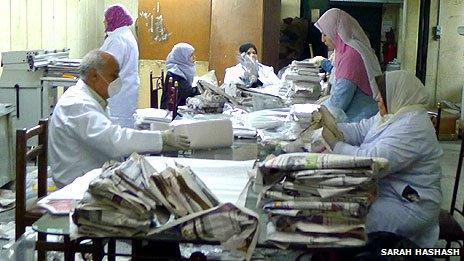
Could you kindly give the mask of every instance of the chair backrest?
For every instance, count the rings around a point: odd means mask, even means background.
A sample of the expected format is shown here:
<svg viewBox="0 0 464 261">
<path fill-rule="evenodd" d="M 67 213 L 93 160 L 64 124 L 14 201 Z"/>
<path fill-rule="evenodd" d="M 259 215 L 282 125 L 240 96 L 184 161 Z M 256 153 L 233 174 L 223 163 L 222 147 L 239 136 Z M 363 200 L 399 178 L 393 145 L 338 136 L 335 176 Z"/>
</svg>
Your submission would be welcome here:
<svg viewBox="0 0 464 261">
<path fill-rule="evenodd" d="M 172 120 L 176 119 L 177 114 L 178 102 L 178 82 L 174 81 L 172 77 L 171 76 L 166 84 L 166 88 L 165 91 L 167 91 L 168 103 L 168 107 L 167 109 L 172 112 Z"/>
<path fill-rule="evenodd" d="M 19 217 L 23 218 L 26 214 L 26 189 L 27 162 L 33 159 L 37 159 L 38 175 L 38 198 L 46 196 L 47 192 L 47 169 L 48 131 L 48 119 L 44 119 L 39 121 L 38 125 L 29 129 L 18 129 L 16 132 L 16 205 L 16 221 Z M 35 137 L 39 138 L 36 146 L 30 149 L 27 146 L 27 141 Z"/>
<path fill-rule="evenodd" d="M 161 69 L 161 75 L 156 77 L 153 76 L 153 71 L 150 71 L 150 107 L 153 108 L 159 108 L 159 92 L 160 90 L 164 90 L 165 82 L 164 77 L 164 71 L 165 70 Z"/>
<path fill-rule="evenodd" d="M 456 206 L 457 202 L 457 198 L 459 193 L 459 186 L 462 168 L 463 161 L 464 157 L 464 130 L 463 128 L 461 138 L 462 138 L 460 150 L 459 155 L 457 170 L 455 177 L 455 182 L 453 190 L 452 198 L 451 202 L 450 213 L 452 215 L 456 212 L 460 213 L 463 217 L 464 215 L 464 203 L 463 201 L 463 205 L 460 206 L 462 207 Z"/>
</svg>

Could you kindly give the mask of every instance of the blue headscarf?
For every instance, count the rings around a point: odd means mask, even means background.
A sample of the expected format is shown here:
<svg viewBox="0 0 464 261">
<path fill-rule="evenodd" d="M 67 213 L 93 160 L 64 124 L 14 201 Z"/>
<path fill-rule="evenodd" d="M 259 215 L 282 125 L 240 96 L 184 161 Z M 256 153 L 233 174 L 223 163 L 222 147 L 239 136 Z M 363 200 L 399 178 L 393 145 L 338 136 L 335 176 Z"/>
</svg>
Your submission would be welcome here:
<svg viewBox="0 0 464 261">
<path fill-rule="evenodd" d="M 192 84 L 196 72 L 195 67 L 195 63 L 190 61 L 190 57 L 195 50 L 190 44 L 184 43 L 176 43 L 166 59 L 166 65 L 167 71 L 182 77 L 187 80 L 191 84 Z"/>
</svg>

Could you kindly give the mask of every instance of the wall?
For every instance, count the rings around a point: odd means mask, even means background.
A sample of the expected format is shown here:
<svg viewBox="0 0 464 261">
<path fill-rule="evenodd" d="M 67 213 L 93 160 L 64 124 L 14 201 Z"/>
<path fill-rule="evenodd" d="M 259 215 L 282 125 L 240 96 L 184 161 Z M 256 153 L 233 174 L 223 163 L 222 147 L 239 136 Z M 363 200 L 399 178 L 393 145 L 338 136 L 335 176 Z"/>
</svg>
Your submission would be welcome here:
<svg viewBox="0 0 464 261">
<path fill-rule="evenodd" d="M 263 0 L 238 0 L 236 1 L 212 0 L 211 34 L 212 38 L 210 49 L 210 67 L 216 70 L 216 75 L 219 81 L 223 81 L 225 69 L 236 64 L 237 62 L 238 47 L 245 42 L 252 42 L 257 46 L 259 59 L 262 59 L 263 42 L 262 36 L 263 24 L 263 15 L 264 9 Z M 239 31 L 237 28 L 243 28 Z M 255 8 L 250 8 L 251 5 Z"/>
<path fill-rule="evenodd" d="M 137 1 L 89 0 L 0 0 L 0 44 L 0 52 L 14 50 L 70 48 L 70 56 L 74 58 L 82 57 L 90 50 L 99 47 L 103 41 L 104 35 L 103 15 L 105 7 L 115 3 L 122 3 L 126 5 L 133 15 L 137 13 Z"/>
<path fill-rule="evenodd" d="M 292 18 L 296 17 L 300 17 L 300 6 L 301 0 L 281 0 L 281 14 L 280 18 L 282 19 L 290 17 Z"/>
<path fill-rule="evenodd" d="M 454 102 L 461 102 L 461 89 L 464 84 L 464 37 L 457 34 L 457 27 L 464 24 L 464 0 L 455 0 L 453 1 L 441 1 L 439 23 L 442 27 L 443 34 L 439 43 L 439 47 L 438 54 L 436 54 L 438 67 L 437 74 L 437 89 L 436 93 L 437 101 L 444 99 Z M 432 50 L 429 50 L 429 55 L 431 55 Z"/>
<path fill-rule="evenodd" d="M 197 60 L 204 61 L 209 60 L 211 17 L 211 0 L 159 0 L 155 1 L 149 0 L 138 0 L 139 4 L 138 9 L 139 13 L 144 12 L 150 13 L 155 16 L 162 15 L 164 22 L 165 30 L 171 34 L 167 40 L 163 42 L 154 41 L 151 31 L 151 22 L 143 17 L 139 17 L 138 22 L 139 47 L 141 59 L 164 60 L 174 45 L 179 42 L 186 42 L 191 44 L 196 49 L 195 53 Z M 157 12 L 157 3 L 159 3 L 159 15 Z"/>
<path fill-rule="evenodd" d="M 420 0 L 405 0 L 403 6 L 403 15 L 399 22 L 402 22 L 403 26 L 401 29 L 401 36 L 399 43 L 398 54 L 398 58 L 401 63 L 401 67 L 402 69 L 411 71 L 415 73 L 416 65 L 417 50 L 418 38 L 418 32 L 419 12 Z"/>
</svg>

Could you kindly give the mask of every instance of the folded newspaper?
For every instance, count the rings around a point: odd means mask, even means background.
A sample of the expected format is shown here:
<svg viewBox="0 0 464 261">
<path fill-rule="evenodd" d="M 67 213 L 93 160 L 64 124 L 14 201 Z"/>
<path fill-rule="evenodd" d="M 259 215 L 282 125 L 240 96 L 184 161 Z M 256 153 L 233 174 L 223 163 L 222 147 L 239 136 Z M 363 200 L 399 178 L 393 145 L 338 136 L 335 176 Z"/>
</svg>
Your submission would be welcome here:
<svg viewBox="0 0 464 261">
<path fill-rule="evenodd" d="M 156 171 L 143 156 L 134 153 L 124 162 L 108 162 L 103 166 L 101 175 L 91 182 L 83 199 L 78 203 L 72 216 L 73 221 L 77 226 L 77 235 L 108 236 L 154 236 L 158 233 L 166 231 L 177 233 L 179 237 L 188 240 L 198 239 L 219 242 L 230 250 L 241 253 L 249 259 L 257 241 L 258 221 L 258 216 L 250 210 L 238 207 L 230 203 L 221 204 L 217 198 L 195 174 L 189 167 L 177 164 L 173 167 L 167 167 L 161 172 Z"/>
<path fill-rule="evenodd" d="M 369 207 L 377 197 L 377 174 L 388 167 L 388 161 L 381 158 L 362 157 L 330 154 L 302 153 L 290 153 L 277 156 L 272 155 L 257 165 L 256 183 L 263 185 L 263 189 L 258 197 L 258 204 L 269 216 L 269 220 L 266 230 L 266 240 L 281 247 L 286 247 L 292 244 L 304 244 L 310 247 L 360 246 L 366 244 L 365 220 Z"/>
</svg>

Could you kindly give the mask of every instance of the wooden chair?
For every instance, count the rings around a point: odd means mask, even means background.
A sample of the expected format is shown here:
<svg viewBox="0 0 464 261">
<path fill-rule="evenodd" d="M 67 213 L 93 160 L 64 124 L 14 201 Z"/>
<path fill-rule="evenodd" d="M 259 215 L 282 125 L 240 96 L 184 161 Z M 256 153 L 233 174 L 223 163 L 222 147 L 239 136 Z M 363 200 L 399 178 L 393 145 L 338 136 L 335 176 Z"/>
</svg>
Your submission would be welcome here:
<svg viewBox="0 0 464 261">
<path fill-rule="evenodd" d="M 167 91 L 168 99 L 168 107 L 167 109 L 172 112 L 172 120 L 176 119 L 177 114 L 178 102 L 178 83 L 177 81 L 173 81 L 173 77 L 170 77 L 166 86 L 165 92 L 166 91 Z"/>
<path fill-rule="evenodd" d="M 161 73 L 161 75 L 157 77 L 153 77 L 153 71 L 150 71 L 150 107 L 153 108 L 159 108 L 159 92 L 160 90 L 164 90 L 165 82 L 164 77 L 164 71 L 162 68 Z"/>
<path fill-rule="evenodd" d="M 15 233 L 16 241 L 25 232 L 25 228 L 31 225 L 41 217 L 46 211 L 42 209 L 38 208 L 34 204 L 30 206 L 26 206 L 26 177 L 27 173 L 26 168 L 27 162 L 34 159 L 37 159 L 38 172 L 38 199 L 47 195 L 47 172 L 48 128 L 48 119 L 44 119 L 39 121 L 38 125 L 30 129 L 18 129 L 16 133 L 16 206 L 15 210 L 16 228 Z M 38 145 L 30 149 L 27 148 L 27 141 L 35 137 L 38 137 Z"/>
<path fill-rule="evenodd" d="M 461 249 L 461 253 L 464 253 L 464 233 L 463 229 L 456 219 L 455 214 L 461 215 L 461 221 L 464 216 L 464 205 L 457 205 L 457 201 L 462 167 L 464 156 L 464 137 L 461 144 L 458 163 L 455 182 L 454 185 L 451 203 L 450 210 L 441 210 L 440 213 L 439 220 L 440 232 L 439 239 L 447 241 L 446 247 L 449 248 L 452 242 L 457 242 Z M 464 260 L 464 256 L 461 256 L 461 260 Z M 464 136 L 464 129 L 463 134 Z"/>
</svg>

